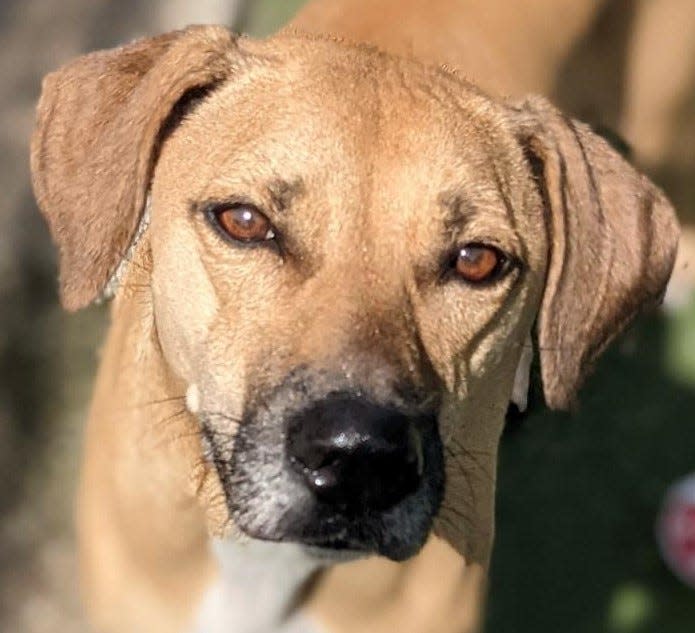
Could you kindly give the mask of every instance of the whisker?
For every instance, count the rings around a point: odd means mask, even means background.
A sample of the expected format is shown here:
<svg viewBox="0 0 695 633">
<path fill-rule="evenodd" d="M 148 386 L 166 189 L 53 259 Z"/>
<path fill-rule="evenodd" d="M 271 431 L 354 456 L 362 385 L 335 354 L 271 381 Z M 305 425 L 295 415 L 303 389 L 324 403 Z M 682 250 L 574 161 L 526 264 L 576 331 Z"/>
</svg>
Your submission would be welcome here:
<svg viewBox="0 0 695 633">
<path fill-rule="evenodd" d="M 136 403 L 127 407 L 120 409 L 123 410 L 131 410 L 153 406 L 173 402 L 181 401 L 185 401 L 185 396 L 174 396 L 155 400 L 153 400 L 140 403 Z"/>
</svg>

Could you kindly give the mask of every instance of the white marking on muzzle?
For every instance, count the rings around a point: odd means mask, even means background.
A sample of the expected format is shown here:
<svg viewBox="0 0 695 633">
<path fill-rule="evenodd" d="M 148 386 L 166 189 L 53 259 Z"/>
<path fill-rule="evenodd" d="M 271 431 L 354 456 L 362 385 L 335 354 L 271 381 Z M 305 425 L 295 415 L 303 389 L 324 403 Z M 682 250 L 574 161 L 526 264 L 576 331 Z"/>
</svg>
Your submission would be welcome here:
<svg viewBox="0 0 695 633">
<path fill-rule="evenodd" d="M 195 414 L 199 413 L 200 409 L 200 388 L 195 384 L 191 384 L 188 388 L 186 392 L 185 399 L 186 407 L 190 413 Z"/>
</svg>

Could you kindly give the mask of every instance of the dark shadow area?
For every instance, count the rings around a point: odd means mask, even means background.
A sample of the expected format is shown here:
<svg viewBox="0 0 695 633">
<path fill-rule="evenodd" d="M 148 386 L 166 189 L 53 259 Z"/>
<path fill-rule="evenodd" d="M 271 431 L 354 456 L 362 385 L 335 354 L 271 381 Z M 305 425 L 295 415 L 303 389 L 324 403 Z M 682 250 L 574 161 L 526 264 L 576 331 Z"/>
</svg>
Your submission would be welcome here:
<svg viewBox="0 0 695 633">
<path fill-rule="evenodd" d="M 689 633 L 695 621 L 695 601 L 692 590 L 679 583 L 662 564 L 652 529 L 667 486 L 695 469 L 695 390 L 669 377 L 663 361 L 666 319 L 655 317 L 642 323 L 620 344 L 609 351 L 582 393 L 581 408 L 576 414 L 533 413 L 513 432 L 507 433 L 501 445 L 498 508 L 498 531 L 493 563 L 487 632 L 498 633 L 525 631 L 575 633 Z"/>
<path fill-rule="evenodd" d="M 629 146 L 638 139 L 622 138 L 621 124 L 624 115 L 631 39 L 640 8 L 639 0 L 616 0 L 604 4 L 584 36 L 574 46 L 560 70 L 552 97 L 560 107 L 575 117 L 588 123 L 609 140 L 614 135 Z M 678 132 L 669 139 L 660 165 L 647 170 L 657 183 L 666 190 L 684 223 L 695 223 L 695 152 L 691 150 L 695 141 L 695 77 L 691 78 L 688 95 L 677 112 L 673 112 L 673 130 Z"/>
<path fill-rule="evenodd" d="M 17 231 L 15 249 L 20 258 L 18 269 L 19 276 L 11 288 L 0 292 L 1 321 L 4 333 L 0 347 L 0 397 L 13 424 L 3 430 L 3 458 L 0 462 L 0 513 L 6 513 L 23 496 L 25 475 L 32 470 L 34 460 L 43 454 L 46 436 L 54 431 L 50 425 L 57 420 L 49 413 L 58 404 L 60 384 L 56 379 L 57 365 L 55 346 L 50 339 L 57 334 L 47 329 L 45 315 L 57 302 L 51 242 L 46 227 L 37 210 L 31 194 L 27 190 L 25 199 L 22 230 Z"/>
<path fill-rule="evenodd" d="M 560 107 L 580 119 L 597 126 L 604 126 L 617 130 L 622 112 L 628 60 L 628 44 L 637 8 L 637 0 L 615 0 L 604 5 L 586 34 L 574 47 L 560 71 L 553 97 Z"/>
<path fill-rule="evenodd" d="M 679 213 L 679 217 L 683 223 L 692 225 L 695 221 L 695 115 L 695 77 L 692 77 L 687 96 L 675 117 L 674 129 L 678 133 L 671 140 L 666 163 L 654 172 L 654 177 L 668 193 Z"/>
</svg>

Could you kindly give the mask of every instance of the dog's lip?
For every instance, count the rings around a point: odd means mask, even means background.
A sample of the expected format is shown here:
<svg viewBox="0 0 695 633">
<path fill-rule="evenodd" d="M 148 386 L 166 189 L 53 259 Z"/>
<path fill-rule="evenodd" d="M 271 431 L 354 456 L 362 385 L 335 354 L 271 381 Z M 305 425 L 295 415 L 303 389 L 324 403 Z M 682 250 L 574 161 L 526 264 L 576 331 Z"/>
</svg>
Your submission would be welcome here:
<svg viewBox="0 0 695 633">
<path fill-rule="evenodd" d="M 328 545 L 312 544 L 299 541 L 287 541 L 288 545 L 290 543 L 298 545 L 307 558 L 312 559 L 320 563 L 328 564 L 353 562 L 357 560 L 362 559 L 374 554 L 375 553 L 358 547 L 353 549 L 346 547 L 332 547 Z M 246 542 L 269 543 L 277 543 L 278 541 L 250 535 L 242 528 L 240 528 L 243 534 L 242 540 Z"/>
<path fill-rule="evenodd" d="M 347 562 L 376 554 L 376 550 L 371 549 L 363 544 L 355 542 L 342 536 L 318 537 L 320 538 L 282 537 L 278 538 L 265 536 L 261 533 L 250 531 L 242 525 L 237 526 L 249 540 L 263 542 L 281 542 L 294 543 L 301 546 L 307 554 L 314 558 L 328 562 Z"/>
<path fill-rule="evenodd" d="M 427 535 L 430 531 L 432 525 L 422 539 L 402 542 L 392 538 L 377 538 L 367 524 L 367 535 L 347 524 L 351 520 L 344 516 L 336 517 L 317 517 L 317 522 L 325 527 L 329 524 L 338 523 L 335 530 L 314 534 L 301 529 L 277 534 L 267 531 L 262 527 L 245 525 L 240 521 L 235 521 L 239 530 L 252 540 L 300 545 L 328 563 L 347 561 L 375 555 L 383 556 L 397 562 L 403 561 L 413 556 L 424 546 Z"/>
<path fill-rule="evenodd" d="M 353 549 L 337 549 L 315 545 L 304 545 L 303 550 L 311 557 L 327 563 L 335 563 L 350 562 L 364 558 L 371 554 L 365 550 Z"/>
</svg>

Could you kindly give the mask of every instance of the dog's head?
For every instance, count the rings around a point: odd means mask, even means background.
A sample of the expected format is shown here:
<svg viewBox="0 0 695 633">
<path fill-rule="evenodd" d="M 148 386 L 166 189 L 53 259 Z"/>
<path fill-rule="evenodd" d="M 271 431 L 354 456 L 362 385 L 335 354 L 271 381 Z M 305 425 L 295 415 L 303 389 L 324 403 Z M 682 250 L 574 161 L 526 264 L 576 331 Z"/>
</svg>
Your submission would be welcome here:
<svg viewBox="0 0 695 633">
<path fill-rule="evenodd" d="M 262 42 L 235 38 L 219 27 L 190 29 L 79 59 L 46 79 L 32 151 L 36 195 L 61 251 L 61 299 L 70 310 L 89 304 L 121 275 L 124 255 L 134 245 L 143 252 L 153 328 L 165 362 L 186 385 L 189 408 L 198 418 L 203 452 L 217 468 L 233 523 L 255 538 L 306 543 L 315 547 L 377 552 L 398 560 L 415 553 L 433 527 L 473 558 L 485 559 L 491 536 L 496 449 L 521 353 L 533 329 L 537 338 L 546 400 L 551 407 L 567 407 L 594 358 L 643 306 L 658 302 L 670 273 L 677 239 L 675 216 L 664 195 L 599 138 L 537 97 L 517 105 L 493 101 L 450 72 L 328 39 L 286 35 Z"/>
</svg>

